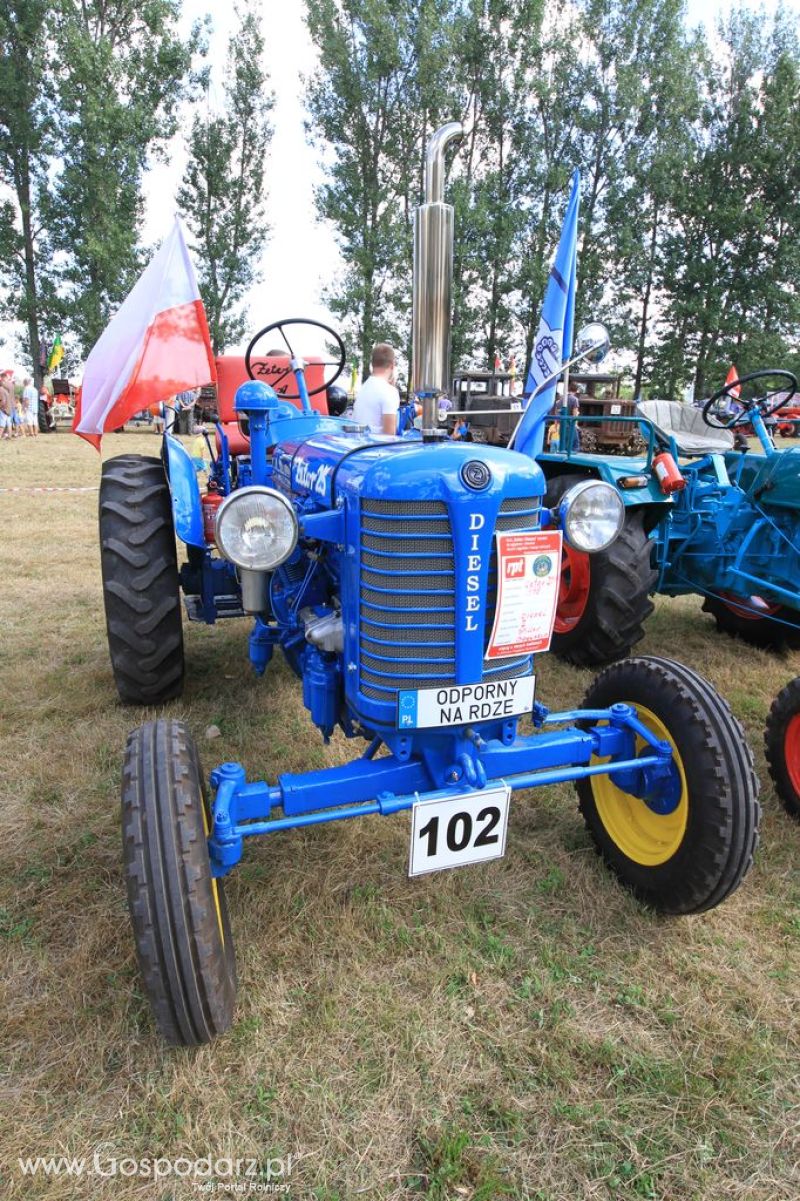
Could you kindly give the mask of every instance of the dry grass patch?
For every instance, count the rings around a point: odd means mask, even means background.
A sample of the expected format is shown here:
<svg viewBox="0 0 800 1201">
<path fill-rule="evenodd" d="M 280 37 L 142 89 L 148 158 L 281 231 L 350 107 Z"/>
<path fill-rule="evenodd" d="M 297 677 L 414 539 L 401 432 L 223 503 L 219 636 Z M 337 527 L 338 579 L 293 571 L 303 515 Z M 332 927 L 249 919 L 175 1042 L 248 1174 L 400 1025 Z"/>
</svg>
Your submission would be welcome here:
<svg viewBox="0 0 800 1201">
<path fill-rule="evenodd" d="M 3 516 L 0 564 L 4 602 L 2 743 L 0 747 L 0 1006 L 0 1188 L 9 1198 L 176 1198 L 196 1196 L 190 1184 L 116 1178 L 22 1178 L 17 1156 L 90 1153 L 102 1143 L 119 1156 L 296 1156 L 290 1195 L 296 1199 L 527 1199 L 638 1198 L 794 1201 L 800 1195 L 798 973 L 800 966 L 800 828 L 788 821 L 766 783 L 760 732 L 772 696 L 800 667 L 800 657 L 778 659 L 717 636 L 697 600 L 659 600 L 642 651 L 681 658 L 711 678 L 745 724 L 756 753 L 766 813 L 757 868 L 727 905 L 703 917 L 668 922 L 643 910 L 605 873 L 581 828 L 569 786 L 514 798 L 507 858 L 496 864 L 409 881 L 406 877 L 408 819 L 371 819 L 282 834 L 250 844 L 228 887 L 241 976 L 238 1021 L 227 1037 L 197 1052 L 166 1050 L 155 1037 L 136 972 L 119 860 L 118 796 L 121 753 L 128 728 L 147 717 L 117 705 L 106 656 L 93 493 L 0 494 Z M 219 724 L 223 737 L 200 746 L 206 768 L 235 757 L 265 777 L 346 760 L 353 749 L 340 737 L 325 749 L 307 720 L 296 682 L 277 657 L 261 682 L 249 675 L 243 623 L 187 627 L 188 685 L 184 699 L 166 708 L 200 735 L 209 724 Z M 98 483 L 100 465 L 90 448 L 63 433 L 0 447 L 0 486 Z M 539 662 L 539 696 L 558 707 L 577 703 L 592 677 L 545 656 Z M 108 437 L 104 453 L 157 452 L 157 439 L 144 433 Z"/>
</svg>

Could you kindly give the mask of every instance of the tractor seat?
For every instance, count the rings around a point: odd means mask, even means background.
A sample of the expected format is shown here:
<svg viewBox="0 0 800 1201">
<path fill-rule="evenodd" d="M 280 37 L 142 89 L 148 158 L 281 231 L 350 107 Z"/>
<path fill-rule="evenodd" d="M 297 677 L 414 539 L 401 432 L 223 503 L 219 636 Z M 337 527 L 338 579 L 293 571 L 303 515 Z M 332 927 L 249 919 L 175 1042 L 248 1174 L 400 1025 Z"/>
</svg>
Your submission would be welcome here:
<svg viewBox="0 0 800 1201">
<path fill-rule="evenodd" d="M 664 438 L 673 438 L 680 455 L 689 457 L 715 453 L 725 453 L 734 447 L 734 436 L 730 430 L 712 429 L 704 423 L 701 410 L 679 402 L 663 400 L 653 400 L 640 403 L 638 407 L 638 415 L 648 420 Z"/>
</svg>

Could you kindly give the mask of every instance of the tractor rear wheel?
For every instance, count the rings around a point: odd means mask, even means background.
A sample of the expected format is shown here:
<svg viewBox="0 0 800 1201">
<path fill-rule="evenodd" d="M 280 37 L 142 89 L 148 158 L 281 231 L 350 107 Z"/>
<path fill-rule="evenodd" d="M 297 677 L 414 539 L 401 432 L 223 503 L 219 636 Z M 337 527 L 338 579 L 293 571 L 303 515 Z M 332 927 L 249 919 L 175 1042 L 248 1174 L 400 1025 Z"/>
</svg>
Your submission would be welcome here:
<svg viewBox="0 0 800 1201">
<path fill-rule="evenodd" d="M 727 705 L 707 681 L 686 666 L 664 659 L 641 657 L 612 666 L 596 678 L 583 702 L 586 708 L 605 708 L 620 701 L 634 706 L 649 731 L 672 744 L 681 784 L 679 799 L 670 812 L 662 813 L 616 786 L 607 775 L 593 776 L 578 782 L 579 806 L 598 853 L 626 887 L 645 903 L 662 912 L 672 914 L 698 913 L 715 907 L 738 887 L 751 865 L 758 838 L 760 810 L 753 758 L 741 727 Z M 636 736 L 637 755 L 647 744 Z"/>
<path fill-rule="evenodd" d="M 729 599 L 718 597 L 705 597 L 702 608 L 714 617 L 718 631 L 737 637 L 753 646 L 773 650 L 792 649 L 800 647 L 800 613 L 786 606 L 764 601 L 761 597 L 738 598 L 731 595 Z"/>
<path fill-rule="evenodd" d="M 787 812 L 800 822 L 800 677 L 793 679 L 777 696 L 770 709 L 765 730 L 765 752 L 768 768 L 777 794 Z"/>
<path fill-rule="evenodd" d="M 643 623 L 654 609 L 650 594 L 655 585 L 657 572 L 651 565 L 651 544 L 644 528 L 642 513 L 633 511 L 626 514 L 625 524 L 619 536 L 605 551 L 590 555 L 573 549 L 564 543 L 558 604 L 551 650 L 560 657 L 578 666 L 604 665 L 625 657 L 644 634 Z M 567 475 L 553 478 L 548 484 L 546 504 L 556 505 L 564 492 L 581 478 Z"/>
<path fill-rule="evenodd" d="M 196 746 L 185 723 L 164 719 L 144 724 L 129 735 L 124 758 L 122 793 L 123 854 L 130 914 L 143 984 L 160 1034 L 171 1045 L 196 1046 L 210 1041 L 229 1027 L 233 1019 L 236 990 L 235 958 L 223 883 L 212 877 L 207 845 L 209 822 L 206 796 Z"/>
<path fill-rule="evenodd" d="M 181 695 L 184 677 L 184 655 L 176 545 L 169 489 L 161 459 L 128 454 L 108 460 L 103 464 L 99 498 L 101 563 L 108 643 L 115 683 L 121 700 L 127 704 L 156 705 Z"/>
</svg>

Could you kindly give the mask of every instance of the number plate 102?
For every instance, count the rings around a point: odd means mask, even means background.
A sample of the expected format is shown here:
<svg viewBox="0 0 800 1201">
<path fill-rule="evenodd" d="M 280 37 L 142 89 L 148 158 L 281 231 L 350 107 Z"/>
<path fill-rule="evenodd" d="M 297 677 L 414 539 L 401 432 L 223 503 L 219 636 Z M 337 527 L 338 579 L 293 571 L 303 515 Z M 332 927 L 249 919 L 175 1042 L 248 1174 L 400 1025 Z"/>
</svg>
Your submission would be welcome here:
<svg viewBox="0 0 800 1201">
<path fill-rule="evenodd" d="M 505 852 L 507 827 L 511 790 L 510 786 L 502 785 L 463 794 L 420 801 L 412 806 L 412 816 L 409 876 L 415 876 L 442 869 L 472 864 L 502 857 Z"/>
</svg>

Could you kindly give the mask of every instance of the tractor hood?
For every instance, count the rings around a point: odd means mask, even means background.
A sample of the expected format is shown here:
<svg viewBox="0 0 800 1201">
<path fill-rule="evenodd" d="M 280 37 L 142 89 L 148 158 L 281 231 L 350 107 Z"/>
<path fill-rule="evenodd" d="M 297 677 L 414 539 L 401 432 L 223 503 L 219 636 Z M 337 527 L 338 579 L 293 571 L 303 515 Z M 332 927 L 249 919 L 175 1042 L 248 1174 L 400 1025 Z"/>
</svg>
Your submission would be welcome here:
<svg viewBox="0 0 800 1201">
<path fill-rule="evenodd" d="M 344 493 L 354 498 L 364 491 L 374 499 L 382 496 L 407 503 L 437 499 L 466 504 L 487 503 L 492 496 L 502 497 L 543 496 L 545 485 L 540 467 L 526 456 L 503 448 L 448 441 L 422 444 L 417 438 L 396 439 L 379 435 L 321 433 L 301 440 L 281 442 L 273 454 L 273 485 L 294 498 L 309 498 L 317 508 L 332 508 Z M 481 485 L 478 489 L 466 481 L 476 477 Z"/>
</svg>

